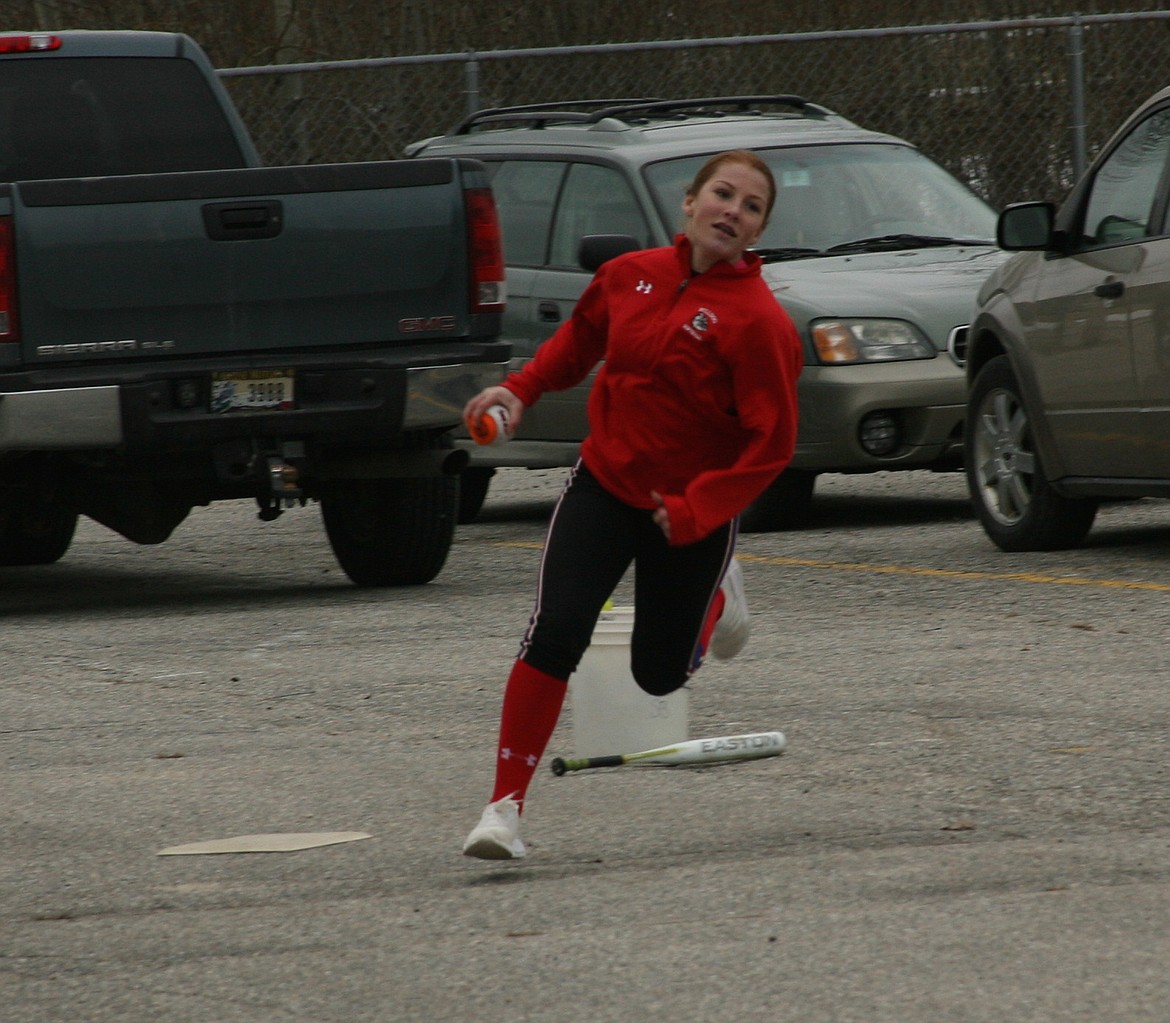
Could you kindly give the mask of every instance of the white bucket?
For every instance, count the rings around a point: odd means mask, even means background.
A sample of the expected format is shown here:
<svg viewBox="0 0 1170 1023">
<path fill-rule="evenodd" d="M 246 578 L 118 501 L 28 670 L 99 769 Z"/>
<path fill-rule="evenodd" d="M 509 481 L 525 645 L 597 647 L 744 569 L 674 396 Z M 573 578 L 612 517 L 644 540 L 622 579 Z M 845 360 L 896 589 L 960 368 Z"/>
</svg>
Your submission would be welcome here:
<svg viewBox="0 0 1170 1023">
<path fill-rule="evenodd" d="M 570 681 L 571 717 L 576 755 L 582 758 L 638 752 L 684 741 L 688 736 L 688 713 L 687 692 L 684 687 L 665 697 L 650 696 L 637 686 L 630 669 L 630 645 L 634 616 L 633 607 L 616 607 L 602 613 L 594 630 L 591 643 Z"/>
</svg>

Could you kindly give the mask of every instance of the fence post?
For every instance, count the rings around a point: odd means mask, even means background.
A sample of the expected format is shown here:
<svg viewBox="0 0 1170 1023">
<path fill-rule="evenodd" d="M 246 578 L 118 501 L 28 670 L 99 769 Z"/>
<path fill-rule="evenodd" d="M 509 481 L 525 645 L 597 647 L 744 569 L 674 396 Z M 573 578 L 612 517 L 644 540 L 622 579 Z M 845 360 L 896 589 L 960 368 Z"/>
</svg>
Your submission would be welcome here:
<svg viewBox="0 0 1170 1023">
<path fill-rule="evenodd" d="M 479 97 L 479 64 L 475 57 L 475 51 L 468 51 L 465 66 L 465 80 L 466 110 L 468 115 L 474 114 L 480 108 Z"/>
<path fill-rule="evenodd" d="M 1074 178 L 1079 179 L 1087 167 L 1085 98 L 1084 97 L 1084 35 L 1080 13 L 1074 15 L 1074 23 L 1069 29 L 1068 52 L 1070 63 L 1070 88 L 1071 122 Z"/>
</svg>

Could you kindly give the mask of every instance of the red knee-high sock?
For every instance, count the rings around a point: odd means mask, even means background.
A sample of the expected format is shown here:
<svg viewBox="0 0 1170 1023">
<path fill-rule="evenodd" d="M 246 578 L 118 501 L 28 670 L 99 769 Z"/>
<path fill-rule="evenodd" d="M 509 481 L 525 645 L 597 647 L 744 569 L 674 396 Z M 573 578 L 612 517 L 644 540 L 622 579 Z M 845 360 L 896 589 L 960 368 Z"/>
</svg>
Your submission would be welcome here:
<svg viewBox="0 0 1170 1023">
<path fill-rule="evenodd" d="M 521 660 L 516 660 L 506 684 L 501 717 L 495 785 L 491 801 L 510 796 L 523 806 L 525 794 L 557 723 L 567 691 L 567 682 L 537 670 Z"/>
<path fill-rule="evenodd" d="M 700 635 L 700 648 L 705 653 L 709 646 L 710 639 L 716 625 L 723 612 L 726 602 L 726 595 L 721 587 L 716 593 L 710 606 L 707 617 Z"/>
</svg>

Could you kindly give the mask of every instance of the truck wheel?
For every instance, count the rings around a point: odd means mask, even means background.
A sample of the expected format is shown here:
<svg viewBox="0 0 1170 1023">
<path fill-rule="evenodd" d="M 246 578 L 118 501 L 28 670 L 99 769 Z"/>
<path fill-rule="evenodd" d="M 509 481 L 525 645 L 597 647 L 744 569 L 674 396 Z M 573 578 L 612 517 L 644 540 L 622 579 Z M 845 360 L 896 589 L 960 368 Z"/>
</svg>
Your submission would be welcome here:
<svg viewBox="0 0 1170 1023">
<path fill-rule="evenodd" d="M 491 479 L 495 474 L 495 468 L 471 468 L 463 470 L 459 478 L 458 524 L 472 523 L 479 514 L 486 499 Z"/>
<path fill-rule="evenodd" d="M 73 538 L 78 518 L 77 512 L 46 502 L 38 502 L 22 507 L 10 502 L 0 502 L 0 566 L 21 566 L 51 564 L 57 561 L 67 552 Z"/>
<path fill-rule="evenodd" d="M 453 541 L 458 497 L 458 479 L 454 476 L 354 481 L 334 487 L 320 498 L 327 536 L 339 565 L 354 584 L 361 586 L 421 585 L 430 582 L 441 571 Z"/>
<path fill-rule="evenodd" d="M 816 473 L 810 471 L 789 469 L 781 473 L 757 499 L 740 516 L 740 531 L 747 533 L 779 531 L 803 527 L 809 523 Z"/>
<path fill-rule="evenodd" d="M 999 355 L 980 370 L 972 387 L 967 408 L 965 438 L 965 473 L 975 510 L 987 534 L 998 547 L 1007 552 L 1055 550 L 1077 546 L 1091 529 L 1098 507 L 1098 500 L 1066 498 L 1052 489 L 1034 444 L 1029 417 L 1008 357 Z"/>
</svg>

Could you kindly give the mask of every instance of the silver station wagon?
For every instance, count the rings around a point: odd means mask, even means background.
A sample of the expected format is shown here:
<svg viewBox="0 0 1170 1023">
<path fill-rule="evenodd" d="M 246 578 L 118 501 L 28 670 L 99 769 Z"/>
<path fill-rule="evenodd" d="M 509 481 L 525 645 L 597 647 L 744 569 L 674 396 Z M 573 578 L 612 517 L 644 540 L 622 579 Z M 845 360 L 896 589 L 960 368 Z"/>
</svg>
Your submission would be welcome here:
<svg viewBox="0 0 1170 1023">
<path fill-rule="evenodd" d="M 670 244 L 682 223 L 681 204 L 686 187 L 707 157 L 727 149 L 750 148 L 770 164 L 779 190 L 772 219 L 755 250 L 765 259 L 764 279 L 795 322 L 804 340 L 806 366 L 799 383 L 800 426 L 795 457 L 789 467 L 742 517 L 746 531 L 775 530 L 809 523 L 816 475 L 914 469 L 957 470 L 961 465 L 965 388 L 963 364 L 966 335 L 978 287 L 1004 256 L 994 243 L 996 214 L 968 188 L 906 141 L 860 127 L 825 108 L 793 95 L 673 100 L 601 100 L 485 110 L 471 116 L 444 136 L 413 144 L 408 155 L 473 157 L 488 166 L 504 232 L 508 295 L 503 335 L 513 343 L 513 366 L 521 366 L 567 317 L 601 261 L 621 250 Z M 545 468 L 573 465 L 586 430 L 587 382 L 570 391 L 544 396 L 525 416 L 520 435 L 508 444 L 483 449 L 462 438 L 473 459 L 462 477 L 461 521 L 478 514 L 497 466 Z"/>
</svg>

